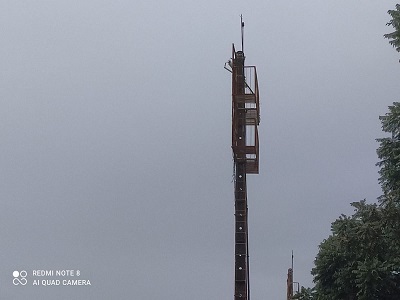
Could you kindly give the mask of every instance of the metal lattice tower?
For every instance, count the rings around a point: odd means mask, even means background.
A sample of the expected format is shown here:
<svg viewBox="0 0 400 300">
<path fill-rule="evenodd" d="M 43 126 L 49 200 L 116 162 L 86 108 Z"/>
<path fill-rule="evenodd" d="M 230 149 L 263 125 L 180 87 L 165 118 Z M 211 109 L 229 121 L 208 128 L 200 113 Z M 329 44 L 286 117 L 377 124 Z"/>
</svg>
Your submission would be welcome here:
<svg viewBox="0 0 400 300">
<path fill-rule="evenodd" d="M 243 50 L 243 38 L 242 40 L 242 51 L 236 51 L 234 45 L 232 48 L 232 59 L 229 64 L 231 68 L 232 76 L 232 146 L 234 162 L 235 178 L 234 186 L 235 188 L 235 283 L 234 300 L 248 300 L 250 296 L 249 279 L 248 223 L 247 189 L 246 174 L 258 174 L 259 170 L 259 156 L 258 127 L 260 119 L 259 108 L 259 96 L 256 66 L 245 66 L 244 62 L 245 58 Z M 243 23 L 242 21 L 242 38 L 243 36 Z"/>
</svg>

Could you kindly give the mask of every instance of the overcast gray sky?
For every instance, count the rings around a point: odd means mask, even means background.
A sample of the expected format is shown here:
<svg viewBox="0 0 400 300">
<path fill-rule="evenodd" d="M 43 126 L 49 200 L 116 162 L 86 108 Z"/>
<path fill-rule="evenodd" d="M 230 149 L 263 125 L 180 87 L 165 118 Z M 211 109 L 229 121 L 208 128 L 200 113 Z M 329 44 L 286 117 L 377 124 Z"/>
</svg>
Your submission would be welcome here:
<svg viewBox="0 0 400 300">
<path fill-rule="evenodd" d="M 250 263 L 252 299 L 286 299 L 286 272 L 291 262 L 291 249 L 295 254 L 295 280 L 306 286 L 313 284 L 310 272 L 320 242 L 329 235 L 331 223 L 342 213 L 351 214 L 350 202 L 366 199 L 372 203 L 380 194 L 375 139 L 382 136 L 378 116 L 386 113 L 388 104 L 399 100 L 400 56 L 382 36 L 393 30 L 385 25 L 397 1 L 260 1 L 150 1 L 85 1 L 79 0 L 38 1 L 2 0 L 0 4 L 0 139 L 0 240 L 0 299 L 23 299 L 232 299 L 234 280 L 234 218 L 231 143 L 231 97 L 230 74 L 222 68 L 231 55 L 231 43 L 240 44 L 240 14 L 244 14 L 246 63 L 257 66 L 261 101 L 260 146 L 260 174 L 248 176 Z M 81 270 L 81 279 L 90 279 L 92 286 L 32 286 L 33 279 L 58 279 L 51 277 L 33 278 L 32 270 L 57 270 L 61 269 Z M 27 286 L 14 285 L 12 273 L 16 270 L 29 272 Z"/>
</svg>

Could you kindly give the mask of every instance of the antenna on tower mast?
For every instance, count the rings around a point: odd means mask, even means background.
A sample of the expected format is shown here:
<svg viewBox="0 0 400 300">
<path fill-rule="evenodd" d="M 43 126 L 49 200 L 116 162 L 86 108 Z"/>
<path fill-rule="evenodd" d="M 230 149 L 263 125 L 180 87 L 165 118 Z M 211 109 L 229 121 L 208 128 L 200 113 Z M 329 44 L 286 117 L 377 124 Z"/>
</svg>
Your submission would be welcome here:
<svg viewBox="0 0 400 300">
<path fill-rule="evenodd" d="M 242 15 L 240 16 L 241 20 L 241 47 L 242 45 L 241 49 L 243 53 L 244 51 L 244 26 L 243 17 Z"/>
</svg>

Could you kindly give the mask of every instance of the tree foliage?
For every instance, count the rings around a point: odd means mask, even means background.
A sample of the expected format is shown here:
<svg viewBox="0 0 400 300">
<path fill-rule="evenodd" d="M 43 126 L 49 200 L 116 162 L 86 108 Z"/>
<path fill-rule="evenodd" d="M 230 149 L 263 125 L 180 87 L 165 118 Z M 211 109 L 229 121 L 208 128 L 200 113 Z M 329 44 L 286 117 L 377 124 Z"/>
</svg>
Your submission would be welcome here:
<svg viewBox="0 0 400 300">
<path fill-rule="evenodd" d="M 368 204 L 365 200 L 351 204 L 355 209 L 355 213 L 351 216 L 343 215 L 332 224 L 332 233 L 330 237 L 321 243 L 319 252 L 315 261 L 315 267 L 312 271 L 319 300 L 371 300 L 380 299 L 385 300 L 398 299 L 400 292 L 400 278 L 398 273 L 400 266 L 397 256 L 400 249 L 397 241 L 392 239 L 386 226 L 386 208 L 373 204 Z"/>
<path fill-rule="evenodd" d="M 400 4 L 396 4 L 396 9 L 394 10 L 389 10 L 388 13 L 393 18 L 386 24 L 389 26 L 393 26 L 395 30 L 394 32 L 387 34 L 384 35 L 385 38 L 389 39 L 389 43 L 396 49 L 396 51 L 400 52 Z"/>
<path fill-rule="evenodd" d="M 389 10 L 388 13 L 392 18 L 386 25 L 394 27 L 395 31 L 391 33 L 387 34 L 384 35 L 384 37 L 390 40 L 389 42 L 392 46 L 396 48 L 396 51 L 400 52 L 400 4 L 396 4 L 396 9 L 394 10 Z"/>
<path fill-rule="evenodd" d="M 400 299 L 400 162 L 400 103 L 394 103 L 389 108 L 389 112 L 384 116 L 380 117 L 383 131 L 391 136 L 378 139 L 380 144 L 377 153 L 380 160 L 377 164 L 380 168 L 379 175 L 379 181 L 382 187 L 383 195 L 378 199 L 378 203 L 367 204 L 365 200 L 352 203 L 355 211 L 351 216 L 342 215 L 332 223 L 330 236 L 320 244 L 318 254 L 315 260 L 315 266 L 312 271 L 314 277 L 315 287 L 313 297 L 302 299 L 320 300 L 391 300 Z"/>
<path fill-rule="evenodd" d="M 381 116 L 380 118 L 382 125 L 382 130 L 392 136 L 388 137 L 377 139 L 380 144 L 377 153 L 380 160 L 377 164 L 380 168 L 379 175 L 380 173 L 379 183 L 380 183 L 384 194 L 379 199 L 382 203 L 388 201 L 393 201 L 400 204 L 400 103 L 395 102 L 392 106 L 389 106 L 389 111 L 385 116 Z"/>
<path fill-rule="evenodd" d="M 314 288 L 309 288 L 301 287 L 301 288 L 300 292 L 296 293 L 293 297 L 293 299 L 300 300 L 317 300 L 316 296 L 316 292 Z"/>
</svg>

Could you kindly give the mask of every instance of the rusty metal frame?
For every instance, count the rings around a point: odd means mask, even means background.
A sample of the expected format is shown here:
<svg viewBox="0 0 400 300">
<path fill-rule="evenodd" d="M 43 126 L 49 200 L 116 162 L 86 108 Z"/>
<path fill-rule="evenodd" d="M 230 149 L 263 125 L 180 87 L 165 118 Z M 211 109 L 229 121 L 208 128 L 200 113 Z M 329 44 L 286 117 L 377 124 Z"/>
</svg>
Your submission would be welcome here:
<svg viewBox="0 0 400 300">
<path fill-rule="evenodd" d="M 238 71 L 238 66 L 233 63 L 232 66 L 232 146 L 234 157 L 236 161 L 243 159 L 247 162 L 247 174 L 259 174 L 259 150 L 258 127 L 260 121 L 259 100 L 258 78 L 257 77 L 256 66 L 243 66 L 243 75 L 245 75 L 247 69 L 251 75 L 252 73 L 254 83 L 248 83 L 245 77 L 243 83 L 238 83 L 237 77 Z M 241 140 L 246 138 L 238 132 L 240 127 L 239 123 L 245 126 L 254 126 L 254 135 L 251 139 L 255 141 L 253 145 L 243 144 Z M 235 49 L 233 45 L 233 62 L 235 61 L 236 55 Z M 254 86 L 254 90 L 252 89 L 250 85 Z"/>
</svg>

